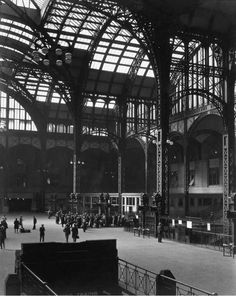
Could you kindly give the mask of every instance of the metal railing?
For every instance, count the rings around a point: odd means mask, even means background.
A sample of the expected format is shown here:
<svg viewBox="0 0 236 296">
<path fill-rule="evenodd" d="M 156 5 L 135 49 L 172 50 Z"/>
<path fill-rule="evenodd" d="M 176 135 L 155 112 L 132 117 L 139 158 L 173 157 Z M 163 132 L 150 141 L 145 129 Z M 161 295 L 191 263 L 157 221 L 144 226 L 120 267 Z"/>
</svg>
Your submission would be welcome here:
<svg viewBox="0 0 236 296">
<path fill-rule="evenodd" d="M 223 250 L 223 245 L 224 243 L 228 243 L 228 244 L 232 242 L 232 235 L 228 235 L 220 233 L 209 232 L 197 230 L 192 230 L 190 235 L 189 236 L 189 240 L 191 244 L 199 245 L 208 248 L 213 248 L 218 250 L 221 251 Z"/>
<path fill-rule="evenodd" d="M 120 287 L 129 293 L 135 295 L 164 295 L 163 291 L 165 290 L 165 295 L 169 294 L 170 295 L 217 295 L 217 293 L 213 293 L 209 292 L 203 290 L 189 285 L 164 275 L 155 273 L 142 268 L 123 260 L 119 258 L 118 263 L 118 278 Z M 171 291 L 171 293 L 167 292 Z"/>
<path fill-rule="evenodd" d="M 27 295 L 57 295 L 47 284 L 46 282 L 45 282 L 41 279 L 29 268 L 23 263 L 21 263 L 21 277 L 22 289 L 22 293 L 26 294 Z"/>
<path fill-rule="evenodd" d="M 214 249 L 219 251 L 223 251 L 223 244 L 228 244 L 232 243 L 232 235 L 222 234 L 224 233 L 213 232 L 194 229 L 190 230 L 184 227 L 182 227 L 185 233 L 180 236 L 178 233 L 178 229 L 173 227 L 170 227 L 168 231 L 163 233 L 163 238 L 173 240 L 178 242 L 182 242 L 207 248 L 209 248 Z M 124 230 L 130 232 L 134 232 L 134 229 L 131 225 L 129 226 L 124 227 Z M 149 228 L 149 235 L 155 237 L 155 233 L 153 229 L 154 228 Z"/>
<path fill-rule="evenodd" d="M 125 290 L 135 295 L 156 295 L 156 280 L 157 274 L 154 273 L 127 262 L 119 258 L 118 263 L 118 275 L 119 285 Z"/>
</svg>

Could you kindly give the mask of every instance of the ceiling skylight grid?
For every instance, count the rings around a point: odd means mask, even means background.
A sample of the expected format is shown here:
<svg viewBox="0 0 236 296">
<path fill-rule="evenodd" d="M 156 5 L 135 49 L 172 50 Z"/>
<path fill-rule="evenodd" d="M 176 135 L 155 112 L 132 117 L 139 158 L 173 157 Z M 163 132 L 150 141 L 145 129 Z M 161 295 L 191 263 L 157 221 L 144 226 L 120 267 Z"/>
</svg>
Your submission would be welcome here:
<svg viewBox="0 0 236 296">
<path fill-rule="evenodd" d="M 19 22 L 11 21 L 6 22 L 6 19 L 0 19 L 1 20 L 1 24 L 0 29 L 5 32 L 7 33 L 4 35 L 15 40 L 19 40 L 19 41 L 28 45 L 32 39 L 33 35 L 33 33 L 32 31 L 28 26 L 20 24 Z"/>
<path fill-rule="evenodd" d="M 11 2 L 12 2 L 16 5 L 20 7 L 24 7 L 32 9 L 37 9 L 37 7 L 33 1 L 29 0 L 11 0 Z"/>
</svg>

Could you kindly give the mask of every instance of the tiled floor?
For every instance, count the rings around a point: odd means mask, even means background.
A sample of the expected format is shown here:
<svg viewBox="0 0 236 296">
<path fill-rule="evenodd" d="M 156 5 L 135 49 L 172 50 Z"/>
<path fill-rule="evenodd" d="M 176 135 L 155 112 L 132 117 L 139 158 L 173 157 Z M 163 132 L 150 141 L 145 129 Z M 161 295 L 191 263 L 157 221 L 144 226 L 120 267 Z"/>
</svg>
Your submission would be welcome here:
<svg viewBox="0 0 236 296">
<path fill-rule="evenodd" d="M 157 273 L 164 269 L 169 269 L 178 280 L 204 290 L 218 293 L 218 295 L 236 295 L 236 258 L 228 257 L 224 257 L 221 252 L 217 251 L 175 242 L 163 239 L 163 243 L 158 243 L 156 239 L 152 238 L 144 238 L 135 236 L 131 233 L 126 232 L 119 228 L 103 228 L 101 229 L 88 229 L 85 234 L 80 229 L 80 241 L 94 239 L 117 239 L 118 254 L 120 258 L 144 268 Z M 64 234 L 60 225 L 56 225 L 54 218 L 48 219 L 46 215 L 40 214 L 37 215 L 38 222 L 36 230 L 33 230 L 29 233 L 20 234 L 22 233 L 15 234 L 13 228 L 13 221 L 15 217 L 19 217 L 19 214 L 13 215 L 8 214 L 7 219 L 9 227 L 7 231 L 6 250 L 0 250 L 0 295 L 4 295 L 5 279 L 9 273 L 14 273 L 15 250 L 21 248 L 21 243 L 28 242 L 39 242 L 39 233 L 38 229 L 40 224 L 44 224 L 46 229 L 45 241 L 49 242 L 54 241 L 61 242 L 65 241 Z M 33 215 L 28 214 L 24 214 L 24 227 L 32 229 Z"/>
</svg>

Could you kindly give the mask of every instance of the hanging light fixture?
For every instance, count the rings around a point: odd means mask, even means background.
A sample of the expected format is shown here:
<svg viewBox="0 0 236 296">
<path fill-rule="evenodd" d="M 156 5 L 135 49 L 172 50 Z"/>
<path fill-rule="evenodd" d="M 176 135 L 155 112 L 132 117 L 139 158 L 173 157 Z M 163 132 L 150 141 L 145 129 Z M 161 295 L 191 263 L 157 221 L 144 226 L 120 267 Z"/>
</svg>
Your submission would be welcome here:
<svg viewBox="0 0 236 296">
<path fill-rule="evenodd" d="M 44 46 L 42 49 L 42 53 L 45 55 L 47 55 L 49 50 L 48 51 L 48 47 Z"/>
<path fill-rule="evenodd" d="M 55 50 L 56 55 L 58 56 L 62 55 L 62 49 L 58 44 L 58 46 Z"/>
<path fill-rule="evenodd" d="M 56 61 L 56 65 L 60 67 L 61 65 L 62 67 L 63 61 L 59 59 L 58 59 Z"/>
<path fill-rule="evenodd" d="M 43 63 L 45 66 L 49 66 L 50 65 L 50 61 L 48 57 L 49 56 L 45 56 L 44 60 L 43 58 Z"/>
<path fill-rule="evenodd" d="M 66 52 L 65 55 L 65 63 L 67 64 L 71 64 L 72 60 L 72 53 L 70 52 Z"/>
<path fill-rule="evenodd" d="M 72 60 L 72 52 L 70 44 L 68 41 L 64 41 L 69 45 L 67 47 L 63 47 L 59 44 L 58 43 L 55 47 L 51 47 L 46 44 L 45 45 L 45 41 L 43 37 L 40 37 L 35 40 L 34 44 L 35 48 L 32 53 L 33 58 L 35 62 L 40 63 L 40 62 L 45 66 L 52 66 L 53 64 L 59 67 L 60 67 L 64 64 L 63 63 L 68 65 L 71 64 Z"/>
</svg>

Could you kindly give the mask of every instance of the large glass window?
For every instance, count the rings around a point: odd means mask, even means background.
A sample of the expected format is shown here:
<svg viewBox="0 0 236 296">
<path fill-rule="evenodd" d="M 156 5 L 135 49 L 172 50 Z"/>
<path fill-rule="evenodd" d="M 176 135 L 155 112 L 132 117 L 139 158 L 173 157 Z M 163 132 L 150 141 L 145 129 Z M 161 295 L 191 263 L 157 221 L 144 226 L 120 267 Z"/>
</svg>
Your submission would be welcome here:
<svg viewBox="0 0 236 296">
<path fill-rule="evenodd" d="M 219 185 L 219 168 L 217 167 L 211 167 L 213 168 L 209 168 L 208 175 L 209 181 L 209 185 Z"/>
<path fill-rule="evenodd" d="M 33 131 L 37 131 L 37 129 L 34 123 L 31 118 L 31 117 L 25 110 L 17 101 L 12 98 L 7 96 L 5 92 L 0 92 L 0 124 L 2 128 L 7 129 L 7 121 L 8 123 L 8 129 L 11 130 L 18 130 Z"/>
</svg>

